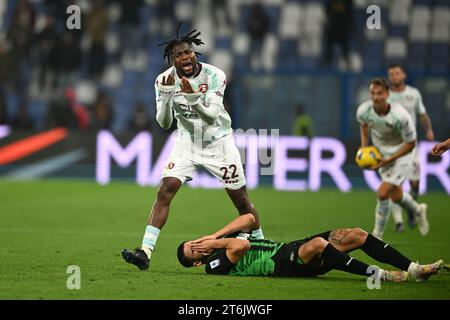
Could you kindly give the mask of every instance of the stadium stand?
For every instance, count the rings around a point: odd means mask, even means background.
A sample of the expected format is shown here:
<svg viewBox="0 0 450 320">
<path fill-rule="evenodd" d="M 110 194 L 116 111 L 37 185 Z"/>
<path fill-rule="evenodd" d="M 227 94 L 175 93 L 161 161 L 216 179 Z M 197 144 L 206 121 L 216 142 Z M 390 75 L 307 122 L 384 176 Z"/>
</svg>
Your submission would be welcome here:
<svg viewBox="0 0 450 320">
<path fill-rule="evenodd" d="M 356 77 L 360 75 L 384 75 L 386 65 L 393 62 L 403 62 L 411 75 L 411 79 L 421 79 L 426 87 L 426 77 L 440 76 L 449 79 L 450 2 L 443 0 L 414 0 L 378 1 L 355 0 L 350 48 L 350 66 L 343 67 L 336 52 L 331 66 L 323 65 L 324 44 L 323 31 L 326 20 L 325 1 L 299 0 L 265 0 L 261 1 L 270 19 L 270 28 L 262 49 L 263 70 L 254 71 L 248 61 L 249 45 L 246 22 L 252 1 L 248 0 L 225 1 L 231 22 L 215 22 L 213 12 L 213 1 L 203 0 L 174 0 L 173 16 L 164 14 L 157 0 L 145 0 L 140 8 L 140 21 L 136 30 L 138 42 L 136 50 L 128 50 L 128 38 L 124 36 L 120 18 L 122 14 L 118 1 L 104 2 L 108 18 L 108 28 L 104 41 L 106 56 L 106 65 L 99 79 L 86 72 L 91 42 L 86 32 L 82 32 L 80 43 L 82 52 L 82 61 L 72 86 L 85 89 L 75 91 L 82 94 L 91 86 L 90 92 L 105 92 L 111 96 L 115 115 L 111 129 L 118 131 L 127 130 L 127 124 L 133 112 L 132 106 L 138 101 L 147 106 L 149 115 L 154 116 L 154 79 L 165 67 L 162 57 L 162 50 L 156 44 L 173 35 L 178 21 L 183 21 L 182 33 L 195 28 L 201 30 L 205 45 L 198 49 L 203 55 L 201 59 L 222 68 L 238 82 L 246 76 L 261 72 L 281 76 L 290 74 L 329 77 L 337 81 L 343 89 L 351 93 L 339 93 L 337 98 L 343 103 L 343 96 L 349 96 L 352 104 L 356 104 L 356 95 L 352 89 L 344 85 L 344 77 Z M 19 100 L 24 98 L 23 92 L 27 92 L 26 99 L 37 129 L 45 127 L 46 107 L 52 88 L 38 89 L 38 67 L 32 55 L 25 55 L 19 65 L 27 91 L 10 84 L 0 84 L 0 92 L 5 98 L 9 118 L 14 114 Z M 9 40 L 13 29 L 14 15 L 21 1 L 9 0 L 0 2 L 0 44 Z M 29 31 L 34 35 L 41 29 L 49 12 L 48 2 L 41 0 L 26 1 L 33 12 L 35 23 L 33 29 Z M 258 90 L 247 94 L 253 98 L 249 106 L 244 106 L 236 91 L 232 93 L 233 109 L 260 120 L 258 106 Z M 370 3 L 381 6 L 382 30 L 369 30 L 364 26 L 367 18 L 366 8 Z M 75 1 L 82 8 L 84 24 L 86 16 L 92 9 L 92 3 L 85 0 Z M 64 33 L 64 23 L 66 16 L 56 17 L 55 31 L 60 35 Z M 290 129 L 289 118 L 278 123 L 287 133 Z M 342 135 L 346 131 L 330 132 L 319 128 L 318 134 Z M 427 96 L 426 104 L 431 104 L 442 99 L 437 97 Z M 444 132 L 449 126 L 437 123 L 437 132 Z M 445 96 L 449 86 L 446 80 L 447 88 L 435 94 Z M 445 109 L 445 105 L 432 105 L 432 109 Z M 300 101 L 286 101 L 293 107 Z M 260 127 L 271 124 L 261 120 Z M 343 114 L 340 118 L 348 118 L 352 114 Z M 347 107 L 345 112 L 353 112 L 352 108 Z M 236 118 L 237 126 L 243 125 Z M 275 98 L 272 103 L 278 103 Z"/>
</svg>

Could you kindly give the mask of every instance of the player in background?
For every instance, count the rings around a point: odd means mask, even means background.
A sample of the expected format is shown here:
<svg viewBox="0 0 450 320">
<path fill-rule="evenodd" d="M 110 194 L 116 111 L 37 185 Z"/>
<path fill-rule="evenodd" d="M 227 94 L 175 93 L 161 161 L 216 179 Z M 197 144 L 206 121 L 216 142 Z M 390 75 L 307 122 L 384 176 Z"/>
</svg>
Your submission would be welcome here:
<svg viewBox="0 0 450 320">
<path fill-rule="evenodd" d="M 340 229 L 325 232 L 299 240 L 287 243 L 270 240 L 256 240 L 249 236 L 245 237 L 245 231 L 251 230 L 254 226 L 255 221 L 253 215 L 247 214 L 238 217 L 223 228 L 212 234 L 193 241 L 187 241 L 180 244 L 177 251 L 177 258 L 181 265 L 188 267 L 205 265 L 205 271 L 209 274 L 244 276 L 266 276 L 315 277 L 326 273 L 334 269 L 366 277 L 375 276 L 383 281 L 394 282 L 403 282 L 409 279 L 421 282 L 436 274 L 442 269 L 448 269 L 443 260 L 439 260 L 432 264 L 426 265 L 420 265 L 412 261 L 394 248 L 373 236 L 360 228 Z M 361 250 L 375 260 L 394 266 L 401 270 L 385 270 L 374 266 L 370 266 L 350 256 L 349 253 L 357 249 Z"/>
<path fill-rule="evenodd" d="M 253 213 L 256 222 L 252 235 L 260 239 L 264 239 L 257 212 L 247 194 L 244 172 L 239 153 L 234 141 L 231 125 L 231 120 L 223 105 L 223 98 L 226 85 L 226 77 L 223 71 L 213 65 L 197 62 L 197 53 L 192 45 L 202 45 L 203 41 L 197 37 L 201 34 L 195 30 L 182 37 L 178 36 L 180 24 L 177 29 L 177 35 L 175 39 L 165 42 L 164 57 L 171 66 L 157 77 L 155 84 L 156 95 L 157 121 L 162 128 L 169 129 L 173 121 L 173 115 L 177 120 L 177 136 L 176 141 L 162 174 L 162 180 L 147 223 L 141 247 L 132 252 L 126 249 L 122 250 L 122 256 L 126 262 L 134 264 L 141 270 L 149 269 L 150 259 L 160 232 L 167 220 L 171 202 L 184 182 L 191 180 L 197 167 L 202 166 L 221 181 L 239 214 Z"/>
<path fill-rule="evenodd" d="M 413 119 L 413 125 L 416 126 L 418 116 L 426 134 L 426 138 L 429 142 L 434 140 L 434 134 L 431 122 L 424 106 L 420 92 L 415 88 L 405 84 L 406 76 L 406 71 L 400 64 L 393 64 L 388 67 L 388 74 L 390 86 L 389 101 L 399 103 L 406 109 Z M 414 155 L 411 171 L 407 174 L 406 178 L 409 182 L 411 187 L 410 193 L 413 199 L 417 201 L 419 192 L 420 168 L 420 162 L 418 149 L 417 147 L 412 151 Z M 403 231 L 403 220 L 401 207 L 391 202 L 391 210 L 396 226 L 396 231 L 400 232 Z M 415 217 L 412 211 L 408 210 L 408 223 L 411 228 L 414 228 L 416 224 Z"/>
<path fill-rule="evenodd" d="M 382 238 L 389 215 L 389 206 L 390 200 L 404 208 L 413 212 L 419 226 L 419 230 L 422 235 L 426 235 L 430 228 L 426 217 L 427 209 L 426 204 L 418 204 L 408 193 L 404 193 L 401 186 L 410 170 L 414 155 L 412 151 L 416 145 L 416 131 L 411 116 L 400 104 L 392 102 L 388 104 L 389 88 L 386 80 L 382 78 L 375 78 L 370 83 L 370 99 L 359 106 L 357 110 L 357 120 L 360 124 L 361 140 L 361 147 L 369 146 L 369 130 L 373 144 L 380 150 L 382 158 L 374 169 L 378 169 L 382 182 L 377 192 L 377 201 L 373 234 L 378 238 Z"/>
<path fill-rule="evenodd" d="M 440 156 L 441 155 L 445 152 L 450 149 L 450 138 L 437 144 L 433 146 L 432 151 L 432 155 L 436 156 Z"/>
</svg>

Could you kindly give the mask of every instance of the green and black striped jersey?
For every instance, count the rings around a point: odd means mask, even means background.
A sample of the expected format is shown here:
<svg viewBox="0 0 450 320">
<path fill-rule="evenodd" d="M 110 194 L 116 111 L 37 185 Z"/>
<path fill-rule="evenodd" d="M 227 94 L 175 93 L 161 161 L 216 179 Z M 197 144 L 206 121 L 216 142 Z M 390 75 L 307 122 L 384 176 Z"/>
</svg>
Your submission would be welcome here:
<svg viewBox="0 0 450 320">
<path fill-rule="evenodd" d="M 205 271 L 210 274 L 221 274 L 247 276 L 269 276 L 274 273 L 275 263 L 272 258 L 278 251 L 284 243 L 280 243 L 272 240 L 257 240 L 249 237 L 250 244 L 250 248 L 242 258 L 235 264 L 231 263 L 226 255 L 226 251 L 223 249 L 218 251 L 211 257 L 206 265 Z"/>
</svg>

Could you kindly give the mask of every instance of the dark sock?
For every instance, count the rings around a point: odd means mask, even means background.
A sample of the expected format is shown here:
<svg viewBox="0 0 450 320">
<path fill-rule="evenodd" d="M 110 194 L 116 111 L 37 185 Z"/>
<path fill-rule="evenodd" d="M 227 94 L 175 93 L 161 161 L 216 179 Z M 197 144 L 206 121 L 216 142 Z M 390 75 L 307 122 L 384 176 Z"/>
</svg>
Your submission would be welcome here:
<svg viewBox="0 0 450 320">
<path fill-rule="evenodd" d="M 351 257 L 347 254 L 336 249 L 333 245 L 329 243 L 325 248 L 322 254 L 323 263 L 325 268 L 327 267 L 351 273 L 365 276 L 369 276 L 373 274 L 373 271 L 371 272 L 368 271 L 369 265 L 366 264 Z"/>
<path fill-rule="evenodd" d="M 410 192 L 411 197 L 416 201 L 418 200 L 418 191 L 416 190 L 411 189 Z"/>
<path fill-rule="evenodd" d="M 412 261 L 410 260 L 398 251 L 389 245 L 373 236 L 370 234 L 368 234 L 366 241 L 360 249 L 364 251 L 368 255 L 372 258 L 380 262 L 389 264 L 398 268 L 402 270 L 407 271 L 409 266 Z"/>
</svg>

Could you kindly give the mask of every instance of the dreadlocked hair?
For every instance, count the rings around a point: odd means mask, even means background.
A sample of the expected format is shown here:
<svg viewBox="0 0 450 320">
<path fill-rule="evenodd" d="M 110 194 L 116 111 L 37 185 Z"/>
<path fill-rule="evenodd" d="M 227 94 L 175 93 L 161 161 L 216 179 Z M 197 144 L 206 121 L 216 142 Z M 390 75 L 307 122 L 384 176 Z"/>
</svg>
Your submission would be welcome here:
<svg viewBox="0 0 450 320">
<path fill-rule="evenodd" d="M 177 44 L 182 42 L 186 42 L 190 45 L 194 44 L 198 46 L 204 44 L 202 40 L 197 37 L 202 33 L 200 32 L 195 29 L 187 34 L 183 36 L 179 37 L 179 30 L 182 24 L 182 23 L 183 22 L 179 23 L 176 32 L 176 38 L 162 43 L 158 44 L 158 46 L 162 46 L 165 45 L 163 57 L 164 61 L 165 59 L 170 65 L 172 61 L 171 56 L 173 47 Z M 195 52 L 196 56 L 202 55 L 198 52 Z"/>
</svg>

